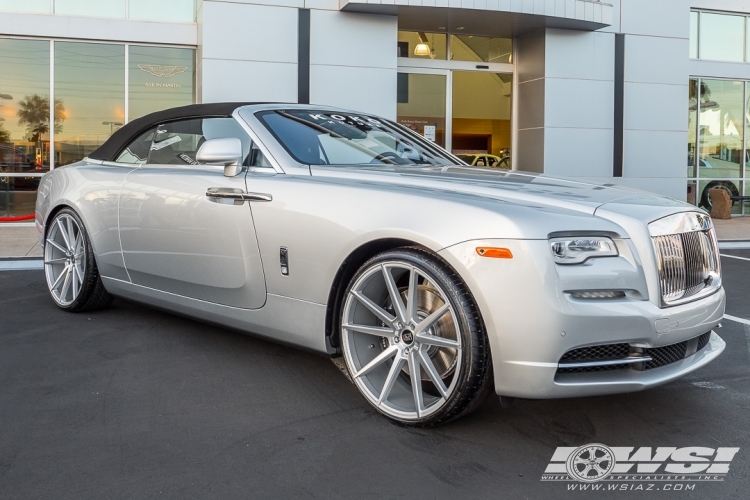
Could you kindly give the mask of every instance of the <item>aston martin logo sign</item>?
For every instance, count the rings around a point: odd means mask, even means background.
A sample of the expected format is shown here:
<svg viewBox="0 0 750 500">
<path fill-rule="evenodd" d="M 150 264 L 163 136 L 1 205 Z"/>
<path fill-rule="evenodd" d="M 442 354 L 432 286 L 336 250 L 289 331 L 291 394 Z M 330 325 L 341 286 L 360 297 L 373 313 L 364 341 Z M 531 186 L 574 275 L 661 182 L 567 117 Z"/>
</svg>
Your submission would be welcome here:
<svg viewBox="0 0 750 500">
<path fill-rule="evenodd" d="M 158 65 L 138 64 L 138 68 L 145 72 L 157 77 L 168 77 L 185 72 L 187 68 L 186 66 L 164 66 Z"/>
</svg>

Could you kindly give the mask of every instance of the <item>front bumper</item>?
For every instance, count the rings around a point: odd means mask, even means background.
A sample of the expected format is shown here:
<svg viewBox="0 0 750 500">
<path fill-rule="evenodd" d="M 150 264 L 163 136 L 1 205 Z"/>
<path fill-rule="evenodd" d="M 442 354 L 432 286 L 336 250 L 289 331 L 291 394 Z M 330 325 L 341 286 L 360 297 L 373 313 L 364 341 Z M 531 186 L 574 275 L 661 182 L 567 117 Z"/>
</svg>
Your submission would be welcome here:
<svg viewBox="0 0 750 500">
<path fill-rule="evenodd" d="M 724 315 L 725 295 L 723 288 L 703 299 L 673 307 L 661 308 L 650 299 L 636 252 L 628 252 L 628 239 L 617 242 L 622 249 L 620 257 L 593 259 L 580 266 L 560 266 L 553 264 L 547 240 L 481 240 L 461 243 L 440 252 L 460 273 L 473 292 L 484 320 L 491 345 L 496 392 L 501 395 L 528 398 L 550 398 L 598 395 L 636 391 L 669 382 L 703 366 L 718 356 L 725 347 L 724 341 L 713 332 L 705 347 L 694 354 L 668 365 L 643 371 L 628 369 L 581 373 L 558 373 L 558 362 L 568 350 L 594 345 L 624 343 L 643 348 L 661 347 L 693 339 L 716 328 Z M 626 298 L 610 300 L 578 300 L 571 297 L 565 290 L 598 289 L 629 289 Z M 495 259 L 478 257 L 476 246 L 508 247 L 513 254 L 513 259 Z"/>
</svg>

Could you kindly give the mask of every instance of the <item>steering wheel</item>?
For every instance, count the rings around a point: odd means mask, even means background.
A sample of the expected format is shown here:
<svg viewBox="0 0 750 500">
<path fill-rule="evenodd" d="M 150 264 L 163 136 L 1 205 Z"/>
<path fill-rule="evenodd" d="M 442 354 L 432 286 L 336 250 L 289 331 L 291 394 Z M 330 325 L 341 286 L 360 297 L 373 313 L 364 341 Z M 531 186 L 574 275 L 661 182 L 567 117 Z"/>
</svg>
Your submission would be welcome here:
<svg viewBox="0 0 750 500">
<path fill-rule="evenodd" d="M 370 161 L 370 163 L 378 163 L 385 159 L 394 159 L 397 160 L 392 163 L 394 164 L 399 164 L 401 158 L 398 154 L 393 152 L 388 151 L 379 154 Z"/>
</svg>

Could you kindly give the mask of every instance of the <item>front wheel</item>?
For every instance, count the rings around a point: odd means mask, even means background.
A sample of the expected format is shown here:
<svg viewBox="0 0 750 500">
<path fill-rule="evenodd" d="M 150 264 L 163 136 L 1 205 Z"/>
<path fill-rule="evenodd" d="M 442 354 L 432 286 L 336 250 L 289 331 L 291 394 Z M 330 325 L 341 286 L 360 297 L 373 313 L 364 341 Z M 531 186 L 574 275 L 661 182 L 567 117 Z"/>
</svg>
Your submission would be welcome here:
<svg viewBox="0 0 750 500">
<path fill-rule="evenodd" d="M 381 413 L 402 424 L 424 426 L 440 424 L 461 416 L 475 409 L 488 393 L 492 383 L 489 344 L 478 309 L 467 287 L 453 269 L 438 257 L 419 249 L 403 248 L 381 253 L 364 264 L 352 279 L 345 296 L 340 324 L 343 354 L 352 379 L 365 399 Z"/>
<path fill-rule="evenodd" d="M 113 298 L 105 289 L 99 275 L 90 241 L 80 217 L 71 209 L 65 208 L 56 214 L 49 224 L 46 232 L 44 246 L 44 269 L 50 295 L 59 308 L 72 312 L 100 309 L 109 305 Z"/>
</svg>

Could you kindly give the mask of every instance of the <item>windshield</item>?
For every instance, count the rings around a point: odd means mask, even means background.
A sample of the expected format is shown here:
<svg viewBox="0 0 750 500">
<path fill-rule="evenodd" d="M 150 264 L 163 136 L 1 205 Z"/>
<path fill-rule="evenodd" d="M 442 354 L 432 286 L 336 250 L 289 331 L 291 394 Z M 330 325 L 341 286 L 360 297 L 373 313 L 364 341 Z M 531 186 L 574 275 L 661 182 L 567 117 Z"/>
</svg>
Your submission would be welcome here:
<svg viewBox="0 0 750 500">
<path fill-rule="evenodd" d="M 444 151 L 417 135 L 389 121 L 364 115 L 350 114 L 340 114 L 335 112 L 307 110 L 279 110 L 257 113 L 259 118 L 293 157 L 300 163 L 314 165 L 358 165 L 362 164 L 407 165 L 453 165 L 458 163 Z"/>
<path fill-rule="evenodd" d="M 475 159 L 477 155 L 462 154 L 458 154 L 457 157 L 467 163 L 471 165 Z"/>
</svg>

